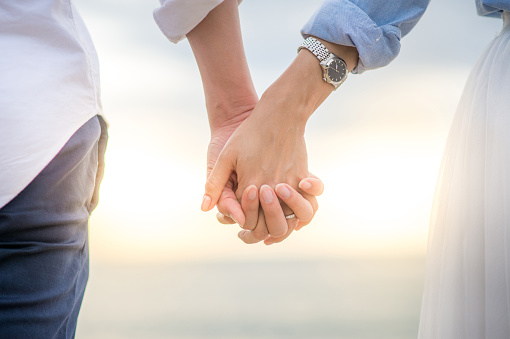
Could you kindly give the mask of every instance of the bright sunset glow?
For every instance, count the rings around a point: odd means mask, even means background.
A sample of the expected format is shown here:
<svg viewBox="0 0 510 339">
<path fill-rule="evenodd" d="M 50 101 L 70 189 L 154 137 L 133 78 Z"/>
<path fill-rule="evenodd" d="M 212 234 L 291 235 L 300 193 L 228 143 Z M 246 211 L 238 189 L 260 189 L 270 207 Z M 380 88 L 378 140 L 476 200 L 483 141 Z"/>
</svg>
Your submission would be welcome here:
<svg viewBox="0 0 510 339">
<path fill-rule="evenodd" d="M 90 275 L 76 337 L 89 339 L 120 338 L 223 338 L 227 339 L 294 338 L 404 339 L 416 337 L 422 295 L 429 219 L 440 161 L 449 126 L 470 69 L 482 49 L 502 28 L 499 20 L 477 17 L 473 1 L 432 2 L 416 28 L 403 39 L 399 57 L 386 67 L 347 77 L 347 81 L 323 103 L 306 125 L 306 139 L 310 171 L 325 181 L 325 193 L 318 199 L 320 207 L 312 223 L 289 237 L 282 245 L 246 245 L 237 238 L 238 225 L 221 225 L 215 220 L 216 211 L 201 212 L 209 131 L 201 78 L 188 42 L 170 43 L 155 24 L 152 14 L 159 1 L 79 0 L 74 1 L 87 24 L 100 58 L 103 112 L 110 125 L 105 174 L 98 207 L 93 213 L 89 227 Z M 295 57 L 296 49 L 304 40 L 298 31 L 324 0 L 290 1 L 242 1 L 239 9 L 246 56 L 259 97 Z"/>
<path fill-rule="evenodd" d="M 443 96 L 446 89 L 460 91 L 464 74 L 459 70 L 459 82 L 436 83 L 440 74 L 427 72 L 416 78 L 398 77 L 369 101 L 356 103 L 343 97 L 331 97 L 312 119 L 307 136 L 310 170 L 322 178 L 326 186 L 325 193 L 319 199 L 320 209 L 312 225 L 295 234 L 286 243 L 265 248 L 262 244 L 247 246 L 237 239 L 238 227 L 218 224 L 213 213 L 202 213 L 199 208 L 203 191 L 205 167 L 204 161 L 209 134 L 201 101 L 194 104 L 204 120 L 186 120 L 181 118 L 175 123 L 171 117 L 181 114 L 178 109 L 171 113 L 161 112 L 159 120 L 141 120 L 137 123 L 120 119 L 114 120 L 108 152 L 106 176 L 102 188 L 101 203 L 92 220 L 91 245 L 101 259 L 111 261 L 171 261 L 207 257 L 270 257 L 277 253 L 280 257 L 301 255 L 306 251 L 307 256 L 370 255 L 416 255 L 425 253 L 428 228 L 428 221 L 442 149 L 450 117 L 445 108 L 454 110 L 454 99 Z M 337 107 L 340 102 L 352 114 L 359 114 L 363 121 L 346 126 L 342 124 L 324 134 L 314 130 L 314 124 L 339 114 Z M 419 93 L 435 85 L 435 89 L 424 102 Z M 405 97 L 401 97 L 403 82 L 410 91 Z M 366 113 L 374 111 L 378 113 L 367 119 Z M 354 80 L 354 86 L 346 90 L 354 90 L 358 80 Z M 132 135 L 133 130 L 138 130 L 136 139 Z"/>
<path fill-rule="evenodd" d="M 237 239 L 238 227 L 221 225 L 216 222 L 214 212 L 202 213 L 199 208 L 203 191 L 205 168 L 205 156 L 209 135 L 200 78 L 187 42 L 172 46 L 161 34 L 150 15 L 136 16 L 148 39 L 142 39 L 135 28 L 125 22 L 128 35 L 118 27 L 111 29 L 110 16 L 116 14 L 90 9 L 84 1 L 84 13 L 99 53 L 101 64 L 104 112 L 111 125 L 106 176 L 102 187 L 101 202 L 91 221 L 91 250 L 98 260 L 129 262 L 171 261 L 195 258 L 243 258 L 352 255 L 424 255 L 428 230 L 428 221 L 439 163 L 449 124 L 468 72 L 468 65 L 454 63 L 443 66 L 430 63 L 416 64 L 405 54 L 413 51 L 407 47 L 393 66 L 361 75 L 350 75 L 347 83 L 330 97 L 311 119 L 306 132 L 310 170 L 324 180 L 327 189 L 319 201 L 320 209 L 312 225 L 295 234 L 285 243 L 265 248 L 262 244 L 247 246 Z M 280 41 L 285 52 L 269 64 L 262 59 L 258 45 L 259 28 L 255 31 L 256 21 L 246 12 L 242 13 L 248 59 L 259 95 L 276 78 L 294 54 L 294 45 L 300 43 L 297 20 L 306 20 L 307 11 L 297 12 L 296 27 L 290 28 L 276 20 L 277 28 L 291 36 Z"/>
</svg>

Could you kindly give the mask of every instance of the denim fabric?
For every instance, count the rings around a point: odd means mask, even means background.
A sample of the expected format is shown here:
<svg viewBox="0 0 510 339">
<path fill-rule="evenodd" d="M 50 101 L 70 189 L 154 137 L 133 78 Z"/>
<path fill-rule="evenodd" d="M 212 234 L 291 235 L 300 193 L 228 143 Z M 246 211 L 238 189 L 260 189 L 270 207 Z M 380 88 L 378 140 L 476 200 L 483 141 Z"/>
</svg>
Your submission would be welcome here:
<svg viewBox="0 0 510 339">
<path fill-rule="evenodd" d="M 326 0 L 300 31 L 305 38 L 311 35 L 337 44 L 356 47 L 359 53 L 359 63 L 352 73 L 361 73 L 367 70 L 382 67 L 390 63 L 398 54 L 400 50 L 400 40 L 414 27 L 425 11 L 430 0 Z M 482 15 L 501 16 L 502 10 L 510 10 L 510 0 L 476 0 L 477 11 Z"/>
<path fill-rule="evenodd" d="M 99 150 L 106 141 L 100 122 L 96 116 L 83 125 L 66 144 L 58 154 L 32 182 L 17 196 L 0 210 L 0 338 L 73 338 L 76 328 L 77 319 L 88 277 L 88 221 L 90 213 L 96 203 L 95 196 L 99 183 L 97 179 L 103 177 L 98 171 L 98 163 L 102 162 Z"/>
</svg>

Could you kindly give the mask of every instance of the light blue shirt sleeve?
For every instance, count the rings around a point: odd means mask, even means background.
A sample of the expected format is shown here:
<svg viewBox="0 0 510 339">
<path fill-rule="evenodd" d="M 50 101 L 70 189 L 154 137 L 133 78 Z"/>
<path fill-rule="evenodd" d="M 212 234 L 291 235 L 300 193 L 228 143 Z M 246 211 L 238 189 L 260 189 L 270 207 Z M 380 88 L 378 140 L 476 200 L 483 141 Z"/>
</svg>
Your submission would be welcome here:
<svg viewBox="0 0 510 339">
<path fill-rule="evenodd" d="M 484 16 L 495 17 L 500 18 L 503 11 L 510 11 L 510 0 L 476 0 L 476 3 L 478 14 Z"/>
<path fill-rule="evenodd" d="M 382 67 L 390 63 L 398 54 L 400 50 L 400 41 L 418 22 L 427 7 L 430 0 L 326 0 L 300 31 L 304 37 L 313 36 L 337 44 L 356 47 L 359 54 L 359 61 L 352 73 L 361 73 L 367 70 Z"/>
</svg>

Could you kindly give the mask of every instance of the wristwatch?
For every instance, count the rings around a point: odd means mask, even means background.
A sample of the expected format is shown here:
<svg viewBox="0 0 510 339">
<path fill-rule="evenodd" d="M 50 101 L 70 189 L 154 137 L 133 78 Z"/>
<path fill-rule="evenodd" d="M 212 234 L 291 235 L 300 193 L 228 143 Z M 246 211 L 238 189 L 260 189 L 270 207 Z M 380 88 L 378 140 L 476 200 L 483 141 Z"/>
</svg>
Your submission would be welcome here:
<svg viewBox="0 0 510 339">
<path fill-rule="evenodd" d="M 306 48 L 316 56 L 320 62 L 323 73 L 323 80 L 328 83 L 334 86 L 335 90 L 347 79 L 348 71 L 345 61 L 329 51 L 326 46 L 316 39 L 308 36 L 298 48 L 298 54 L 301 49 Z"/>
</svg>

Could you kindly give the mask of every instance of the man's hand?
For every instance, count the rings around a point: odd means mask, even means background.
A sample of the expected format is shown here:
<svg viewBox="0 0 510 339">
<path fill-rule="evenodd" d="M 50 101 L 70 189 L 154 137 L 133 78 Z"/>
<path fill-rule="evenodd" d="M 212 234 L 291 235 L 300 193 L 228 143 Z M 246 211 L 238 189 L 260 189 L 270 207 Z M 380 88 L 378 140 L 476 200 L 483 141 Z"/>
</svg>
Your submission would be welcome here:
<svg viewBox="0 0 510 339">
<path fill-rule="evenodd" d="M 266 239 L 271 243 L 283 241 L 290 233 L 284 237 L 268 239 L 269 234 L 267 229 L 265 213 L 259 213 L 259 198 L 258 189 L 255 185 L 251 185 L 245 189 L 241 197 L 240 190 L 236 193 L 238 189 L 237 175 L 234 171 L 231 175 L 221 193 L 217 206 L 219 212 L 218 219 L 221 223 L 228 224 L 237 223 L 248 231 L 239 233 L 239 237 L 246 243 L 255 243 Z M 276 193 L 283 203 L 288 205 L 290 209 L 296 214 L 296 218 L 288 221 L 289 227 L 293 230 L 296 226 L 300 228 L 311 221 L 310 215 L 314 215 L 318 208 L 316 199 L 307 200 L 300 194 L 286 184 L 278 184 L 276 188 Z M 209 176 L 225 144 L 241 122 L 243 117 L 248 117 L 253 110 L 242 108 L 237 116 L 241 118 L 230 124 L 224 124 L 223 128 L 213 131 L 211 141 L 208 148 L 207 171 Z M 309 177 L 302 179 L 298 186 L 301 190 L 311 196 L 321 195 L 324 187 L 322 181 L 310 173 Z M 276 219 L 282 214 L 279 200 L 270 206 L 262 200 L 262 206 L 269 215 L 269 220 Z"/>
<path fill-rule="evenodd" d="M 237 118 L 222 124 L 221 127 L 211 131 L 211 141 L 210 141 L 207 153 L 207 177 L 209 177 L 211 172 L 215 165 L 219 155 L 227 142 L 237 128 L 251 113 L 253 109 L 253 104 L 248 103 L 242 105 L 237 114 L 231 114 Z M 228 217 L 241 225 L 245 225 L 245 215 L 235 194 L 235 190 L 237 189 L 237 177 L 235 173 L 232 173 L 222 191 L 217 204 L 218 211 L 223 215 Z"/>
<path fill-rule="evenodd" d="M 268 233 L 274 238 L 279 239 L 289 234 L 296 227 L 298 219 L 306 222 L 314 216 L 314 208 L 317 204 L 315 197 L 301 190 L 298 185 L 301 179 L 308 177 L 307 156 L 304 138 L 304 124 L 307 120 L 302 120 L 294 112 L 302 107 L 300 101 L 279 100 L 271 94 L 265 94 L 252 113 L 234 132 L 222 150 L 207 182 L 203 209 L 207 210 L 213 207 L 221 196 L 225 186 L 233 179 L 232 174 L 237 174 L 237 199 L 242 201 L 246 217 L 245 222 L 240 222 L 246 229 L 254 231 L 242 233 L 248 235 L 241 238 L 247 242 L 255 242 L 266 239 Z M 294 208 L 290 208 L 283 201 L 290 196 L 292 192 L 294 197 L 300 194 L 305 198 L 291 200 Z M 259 211 L 258 206 L 249 196 L 254 196 L 258 187 L 259 201 L 263 210 Z M 285 183 L 278 190 L 283 207 L 274 190 L 278 183 Z M 285 219 L 284 215 L 296 214 L 297 219 Z M 243 196 L 244 191 L 253 192 Z"/>
<path fill-rule="evenodd" d="M 306 204 L 295 205 L 294 212 L 300 219 L 309 220 L 316 210 L 315 196 L 308 194 L 298 186 L 299 180 L 308 177 L 305 145 L 303 136 L 305 123 L 308 118 L 333 89 L 330 85 L 323 83 L 319 65 L 313 55 L 300 53 L 292 64 L 264 95 L 263 105 L 257 105 L 260 113 L 254 118 L 239 117 L 237 109 L 246 103 L 253 103 L 258 100 L 251 78 L 243 48 L 236 0 L 225 0 L 211 11 L 187 36 L 196 59 L 202 79 L 212 136 L 208 154 L 209 175 L 202 205 L 202 210 L 211 210 L 217 203 L 221 213 L 232 216 L 243 226 L 256 229 L 266 224 L 273 239 L 283 239 L 298 225 L 296 219 L 289 219 L 287 226 L 285 217 L 294 211 L 283 203 L 283 210 L 278 201 L 285 201 L 288 192 L 302 194 L 312 207 L 308 208 Z M 249 204 L 245 209 L 252 211 L 245 217 L 238 206 L 242 191 L 246 193 L 246 198 Z M 290 186 L 281 185 L 277 189 L 276 184 L 284 182 Z M 288 204 L 296 204 L 301 200 L 294 200 Z M 259 201 L 262 209 L 257 208 Z M 249 157 L 258 157 L 255 161 Z"/>
</svg>

